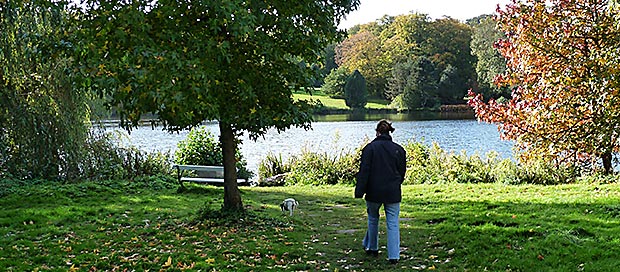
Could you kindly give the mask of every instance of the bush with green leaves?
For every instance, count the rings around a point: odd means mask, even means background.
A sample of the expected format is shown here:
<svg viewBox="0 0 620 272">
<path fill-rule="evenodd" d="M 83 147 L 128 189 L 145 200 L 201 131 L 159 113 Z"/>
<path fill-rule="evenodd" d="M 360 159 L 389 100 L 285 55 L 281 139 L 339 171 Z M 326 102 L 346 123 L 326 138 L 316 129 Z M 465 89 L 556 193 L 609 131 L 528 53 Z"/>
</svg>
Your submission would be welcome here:
<svg viewBox="0 0 620 272">
<path fill-rule="evenodd" d="M 175 155 L 174 163 L 178 164 L 197 165 L 204 165 L 223 166 L 223 156 L 221 144 L 216 139 L 214 134 L 207 130 L 206 126 L 201 126 L 191 129 L 186 139 L 182 140 L 178 143 Z M 247 163 L 239 150 L 236 151 L 237 171 L 238 178 L 249 179 L 253 177 L 254 173 L 247 169 Z"/>
<path fill-rule="evenodd" d="M 81 167 L 84 177 L 91 179 L 101 180 L 110 179 L 135 179 L 141 177 L 162 175 L 167 176 L 172 175 L 171 160 L 171 156 L 169 153 L 155 152 L 150 153 L 140 150 L 134 146 L 129 145 L 123 146 L 122 142 L 126 141 L 127 134 L 121 131 L 108 132 L 100 131 L 91 133 L 91 136 L 84 146 L 87 155 L 81 163 Z"/>
<path fill-rule="evenodd" d="M 296 156 L 291 160 L 292 164 L 291 169 L 293 170 L 287 175 L 286 182 L 287 185 L 300 184 L 323 185 L 346 184 L 354 184 L 354 179 L 359 167 L 359 157 L 354 152 L 353 154 L 344 152 L 333 154 L 326 152 L 313 152 L 305 148 L 300 155 Z"/>
<path fill-rule="evenodd" d="M 358 171 L 360 162 L 362 146 L 351 153 L 342 149 L 338 152 L 316 152 L 308 147 L 303 148 L 301 153 L 290 157 L 286 161 L 282 159 L 282 155 L 269 154 L 262 160 L 259 166 L 259 181 L 281 174 L 286 174 L 285 185 L 303 184 L 318 185 L 351 184 L 355 184 L 355 176 Z"/>
<path fill-rule="evenodd" d="M 541 159 L 523 164 L 518 163 L 514 160 L 501 158 L 497 152 L 490 152 L 485 155 L 448 152 L 439 147 L 436 143 L 429 146 L 421 142 L 410 141 L 403 145 L 407 153 L 407 169 L 404 184 L 438 184 L 461 183 L 492 183 L 515 184 L 538 184 L 547 185 L 572 183 L 582 181 L 588 182 L 592 180 L 599 181 L 600 178 L 589 179 L 575 167 L 556 166 Z M 285 185 L 301 184 L 320 185 L 343 184 L 355 184 L 355 175 L 359 169 L 361 151 L 367 141 L 351 153 L 342 151 L 338 153 L 314 152 L 306 147 L 301 154 L 292 156 L 286 161 L 280 156 L 269 154 L 261 163 L 259 167 L 259 180 L 286 173 Z"/>
<path fill-rule="evenodd" d="M 275 155 L 274 153 L 269 152 L 266 157 L 262 159 L 258 166 L 258 174 L 259 180 L 261 180 L 290 172 L 292 166 L 290 160 L 286 161 L 282 158 L 282 154 Z"/>
<path fill-rule="evenodd" d="M 483 156 L 476 154 L 470 156 L 463 152 L 458 154 L 444 151 L 436 143 L 429 147 L 419 142 L 408 142 L 404 147 L 407 152 L 407 172 L 404 184 L 438 184 L 455 182 L 460 183 L 493 183 L 516 184 L 562 184 L 575 182 L 579 174 L 576 168 L 556 166 L 542 160 L 533 161 L 526 164 L 520 164 L 510 159 L 501 159 L 496 152 L 490 152 Z"/>
<path fill-rule="evenodd" d="M 339 67 L 341 68 L 331 70 L 331 71 L 325 78 L 323 86 L 321 87 L 321 91 L 329 96 L 333 98 L 339 98 L 344 97 L 344 88 L 350 75 L 349 71 L 343 67 Z"/>
</svg>

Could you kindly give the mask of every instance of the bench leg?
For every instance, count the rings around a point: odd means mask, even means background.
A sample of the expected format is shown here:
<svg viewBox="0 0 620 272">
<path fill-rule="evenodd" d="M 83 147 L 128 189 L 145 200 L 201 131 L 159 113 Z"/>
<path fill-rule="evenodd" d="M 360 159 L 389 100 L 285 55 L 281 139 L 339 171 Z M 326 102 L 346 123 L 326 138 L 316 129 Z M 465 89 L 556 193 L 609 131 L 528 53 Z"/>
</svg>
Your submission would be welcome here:
<svg viewBox="0 0 620 272">
<path fill-rule="evenodd" d="M 178 167 L 177 168 L 177 178 L 181 188 L 184 189 L 185 189 L 185 188 L 181 179 L 182 175 L 182 174 L 184 170 L 183 170 Z"/>
</svg>

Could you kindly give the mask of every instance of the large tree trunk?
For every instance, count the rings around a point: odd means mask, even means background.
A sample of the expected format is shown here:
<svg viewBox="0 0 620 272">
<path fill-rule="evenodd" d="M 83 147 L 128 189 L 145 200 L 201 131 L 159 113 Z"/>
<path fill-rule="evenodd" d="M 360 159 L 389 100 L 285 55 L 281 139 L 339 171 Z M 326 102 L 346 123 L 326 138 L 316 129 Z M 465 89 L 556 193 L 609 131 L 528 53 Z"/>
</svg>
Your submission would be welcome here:
<svg viewBox="0 0 620 272">
<path fill-rule="evenodd" d="M 224 203 L 223 210 L 243 210 L 243 205 L 237 181 L 236 160 L 235 155 L 237 146 L 236 145 L 235 137 L 231 125 L 223 122 L 219 122 L 220 132 L 220 142 L 222 145 L 224 172 Z"/>
<path fill-rule="evenodd" d="M 601 157 L 603 164 L 604 170 L 606 175 L 608 175 L 612 173 L 612 160 L 613 156 L 611 152 L 607 152 L 603 154 L 602 153 Z"/>
</svg>

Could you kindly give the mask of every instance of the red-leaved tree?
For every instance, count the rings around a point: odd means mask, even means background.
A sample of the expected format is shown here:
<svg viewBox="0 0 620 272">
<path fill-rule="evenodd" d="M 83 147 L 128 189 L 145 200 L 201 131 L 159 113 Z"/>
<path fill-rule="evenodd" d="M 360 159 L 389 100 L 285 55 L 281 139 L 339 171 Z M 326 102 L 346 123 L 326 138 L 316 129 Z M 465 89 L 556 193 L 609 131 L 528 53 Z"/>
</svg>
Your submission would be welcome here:
<svg viewBox="0 0 620 272">
<path fill-rule="evenodd" d="M 606 173 L 611 173 L 613 154 L 619 150 L 620 114 L 620 25 L 618 21 L 618 10 L 611 7 L 607 0 L 514 0 L 503 9 L 498 8 L 496 19 L 499 29 L 506 33 L 507 39 L 498 41 L 495 45 L 507 60 L 507 72 L 497 77 L 495 84 L 513 86 L 512 98 L 504 104 L 493 100 L 486 103 L 481 95 L 470 92 L 472 99 L 468 102 L 475 110 L 479 120 L 498 124 L 502 138 L 514 140 L 520 151 L 519 158 L 526 161 L 535 157 L 547 159 L 558 164 L 575 163 L 592 167 L 602 164 Z"/>
</svg>

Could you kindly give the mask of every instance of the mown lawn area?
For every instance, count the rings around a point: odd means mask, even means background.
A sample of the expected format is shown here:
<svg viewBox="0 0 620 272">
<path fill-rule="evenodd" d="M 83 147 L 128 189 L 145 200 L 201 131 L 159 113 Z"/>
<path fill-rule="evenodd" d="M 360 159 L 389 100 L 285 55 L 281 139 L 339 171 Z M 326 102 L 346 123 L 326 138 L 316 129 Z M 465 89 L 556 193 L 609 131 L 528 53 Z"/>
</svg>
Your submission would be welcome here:
<svg viewBox="0 0 620 272">
<path fill-rule="evenodd" d="M 300 100 L 317 100 L 321 102 L 325 107 L 329 109 L 342 110 L 346 110 L 350 109 L 347 107 L 344 99 L 332 98 L 326 95 L 319 91 L 315 91 L 311 95 L 304 92 L 295 92 L 293 95 L 294 98 Z M 389 108 L 389 101 L 381 99 L 369 99 L 367 104 L 365 108 L 370 109 L 384 109 Z"/>
<path fill-rule="evenodd" d="M 176 184 L 153 179 L 139 182 L 117 181 L 58 184 L 45 183 L 1 191 L 0 201 L 0 271 L 292 271 L 401 271 L 424 270 L 451 271 L 616 271 L 620 265 L 620 187 L 616 184 L 587 184 L 554 186 L 483 184 L 405 185 L 401 217 L 402 252 L 400 264 L 387 265 L 385 248 L 380 249 L 379 258 L 367 257 L 360 246 L 365 227 L 365 206 L 363 200 L 353 198 L 353 188 L 349 186 L 242 187 L 242 196 L 248 213 L 235 219 L 218 219 L 215 215 L 222 203 L 223 187 L 190 185 L 186 191 L 178 192 Z M 279 203 L 288 196 L 299 200 L 300 209 L 291 217 L 280 212 Z M 385 222 L 381 220 L 381 245 L 385 246 Z"/>
</svg>

